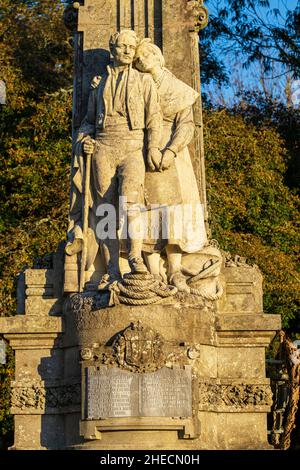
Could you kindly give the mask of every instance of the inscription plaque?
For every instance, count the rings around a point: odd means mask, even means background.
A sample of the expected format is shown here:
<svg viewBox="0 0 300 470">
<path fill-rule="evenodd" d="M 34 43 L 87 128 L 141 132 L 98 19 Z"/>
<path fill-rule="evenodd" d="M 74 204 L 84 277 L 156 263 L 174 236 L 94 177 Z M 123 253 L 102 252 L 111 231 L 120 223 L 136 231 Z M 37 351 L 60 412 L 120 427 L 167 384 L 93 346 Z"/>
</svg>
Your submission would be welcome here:
<svg viewBox="0 0 300 470">
<path fill-rule="evenodd" d="M 97 367 L 86 367 L 85 402 L 86 415 L 85 419 L 91 420 L 116 417 L 183 417 L 192 417 L 192 383 L 191 366 L 184 369 L 174 369 L 164 368 L 152 373 L 138 374 L 104 366 Z"/>
</svg>

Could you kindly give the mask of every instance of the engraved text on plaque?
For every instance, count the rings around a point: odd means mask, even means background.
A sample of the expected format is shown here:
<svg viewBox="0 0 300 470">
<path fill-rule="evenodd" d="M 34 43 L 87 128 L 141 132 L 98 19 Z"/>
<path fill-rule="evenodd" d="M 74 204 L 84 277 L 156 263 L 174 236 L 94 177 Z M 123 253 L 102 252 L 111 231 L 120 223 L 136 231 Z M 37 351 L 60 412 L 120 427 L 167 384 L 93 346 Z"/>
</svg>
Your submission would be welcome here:
<svg viewBox="0 0 300 470">
<path fill-rule="evenodd" d="M 191 368 L 179 369 L 163 368 L 154 373 L 138 374 L 104 366 L 97 368 L 89 366 L 86 370 L 86 390 L 85 394 L 87 419 L 97 419 L 113 417 L 136 417 L 140 416 L 149 417 L 192 417 L 192 387 Z"/>
</svg>

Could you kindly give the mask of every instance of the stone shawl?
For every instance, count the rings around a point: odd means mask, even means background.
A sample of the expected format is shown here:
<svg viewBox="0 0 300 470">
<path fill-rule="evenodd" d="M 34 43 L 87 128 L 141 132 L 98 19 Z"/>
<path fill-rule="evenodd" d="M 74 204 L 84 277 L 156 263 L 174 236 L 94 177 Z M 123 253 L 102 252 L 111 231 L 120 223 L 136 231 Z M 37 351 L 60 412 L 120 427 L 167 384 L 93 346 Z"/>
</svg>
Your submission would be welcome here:
<svg viewBox="0 0 300 470">
<path fill-rule="evenodd" d="M 163 75 L 160 80 L 156 83 L 158 88 L 160 99 L 160 103 L 163 114 L 164 120 L 172 119 L 173 121 L 175 115 L 181 111 L 194 105 L 200 95 L 192 88 L 180 80 L 175 77 L 169 70 L 165 68 Z"/>
</svg>

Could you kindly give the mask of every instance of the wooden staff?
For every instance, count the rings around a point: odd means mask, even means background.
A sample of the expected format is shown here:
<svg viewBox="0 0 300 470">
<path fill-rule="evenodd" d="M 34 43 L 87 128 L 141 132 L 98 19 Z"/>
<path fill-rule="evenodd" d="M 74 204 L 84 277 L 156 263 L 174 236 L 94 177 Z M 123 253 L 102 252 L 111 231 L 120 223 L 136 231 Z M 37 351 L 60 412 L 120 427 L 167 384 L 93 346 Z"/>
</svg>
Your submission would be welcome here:
<svg viewBox="0 0 300 470">
<path fill-rule="evenodd" d="M 85 177 L 83 195 L 84 206 L 83 209 L 83 244 L 81 261 L 80 280 L 80 287 L 79 291 L 83 293 L 85 282 L 85 273 L 87 257 L 87 240 L 88 226 L 89 204 L 90 178 L 92 153 L 86 153 Z"/>
</svg>

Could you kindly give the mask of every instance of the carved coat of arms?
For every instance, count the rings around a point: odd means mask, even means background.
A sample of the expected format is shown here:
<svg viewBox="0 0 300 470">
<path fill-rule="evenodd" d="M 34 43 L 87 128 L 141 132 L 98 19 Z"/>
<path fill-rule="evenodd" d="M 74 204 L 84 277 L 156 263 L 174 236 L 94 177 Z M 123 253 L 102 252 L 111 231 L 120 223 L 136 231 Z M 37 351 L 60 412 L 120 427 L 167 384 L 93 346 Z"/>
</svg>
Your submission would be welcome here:
<svg viewBox="0 0 300 470">
<path fill-rule="evenodd" d="M 114 353 L 115 358 L 120 367 L 129 370 L 139 372 L 151 372 L 163 367 L 165 360 L 163 349 L 163 339 L 157 332 L 148 327 L 144 327 L 139 321 L 135 324 L 133 323 L 118 336 L 113 345 Z"/>
</svg>

